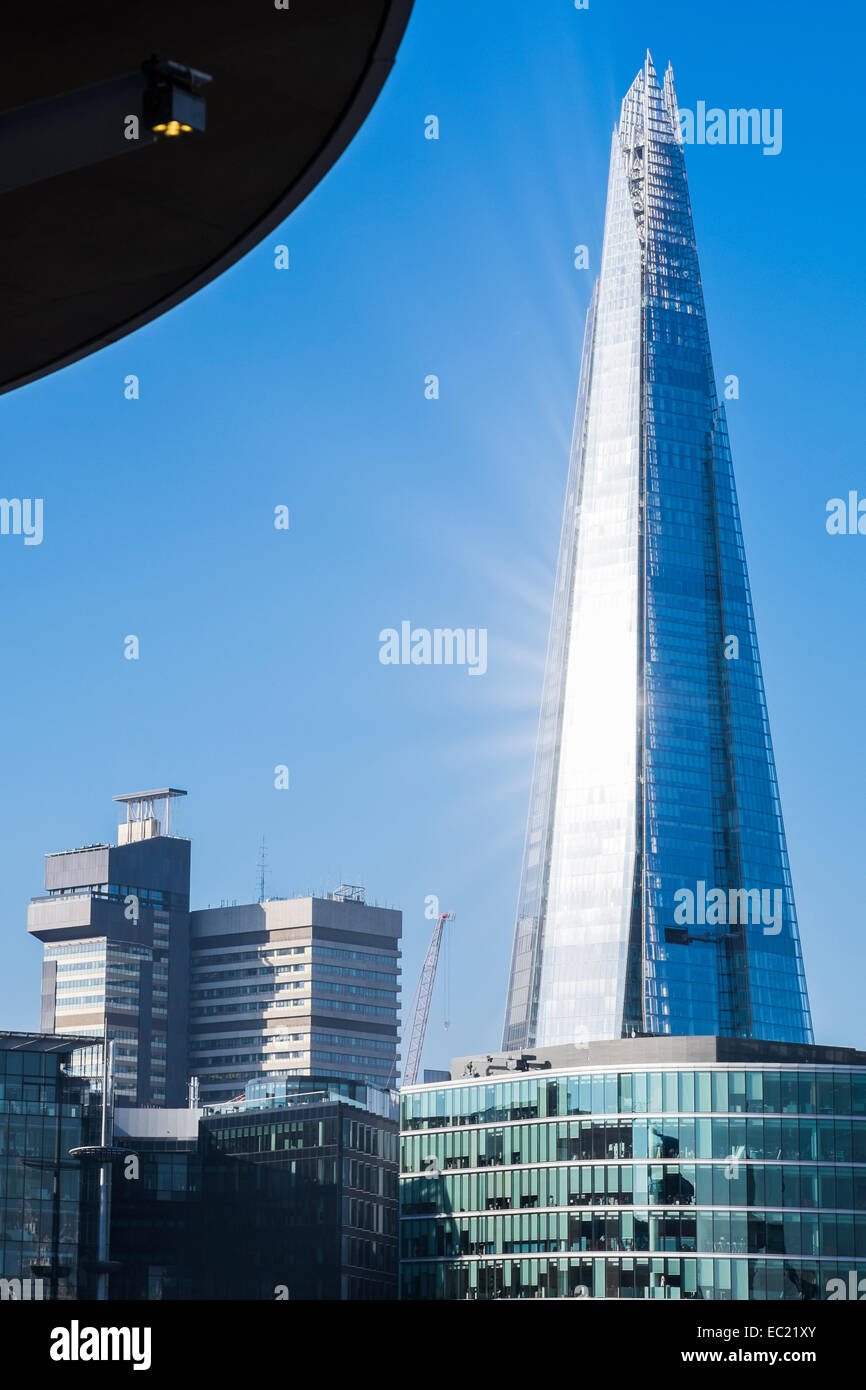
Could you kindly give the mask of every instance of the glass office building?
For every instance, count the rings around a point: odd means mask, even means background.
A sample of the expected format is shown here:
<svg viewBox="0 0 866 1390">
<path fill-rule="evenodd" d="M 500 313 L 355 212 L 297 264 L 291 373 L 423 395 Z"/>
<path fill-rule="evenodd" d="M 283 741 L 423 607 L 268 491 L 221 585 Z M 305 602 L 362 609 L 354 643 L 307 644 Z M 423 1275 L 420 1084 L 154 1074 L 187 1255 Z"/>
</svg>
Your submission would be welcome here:
<svg viewBox="0 0 866 1390">
<path fill-rule="evenodd" d="M 78 1068 L 98 1073 L 101 1051 L 73 1037 L 0 1031 L 0 1300 L 34 1301 L 93 1297 L 93 1262 L 96 1252 L 96 1189 L 92 1173 L 69 1155 L 69 1150 L 92 1141 L 98 1130 L 98 1105 L 91 1106 L 91 1087 L 84 1077 L 74 1075 L 73 1059 L 77 1056 Z"/>
<path fill-rule="evenodd" d="M 140 1177 L 136 1182 L 123 1181 L 121 1159 L 115 1165 L 111 1220 L 111 1255 L 117 1266 L 110 1277 L 110 1299 L 305 1300 L 395 1300 L 397 1293 L 397 1111 L 392 1093 L 357 1081 L 282 1075 L 265 1076 L 247 1084 L 243 1097 L 231 1104 L 202 1111 L 117 1111 L 114 1143 L 139 1155 Z"/>
<path fill-rule="evenodd" d="M 852 1049 L 770 1044 L 713 1038 L 621 1040 L 584 1049 L 560 1046 L 500 1065 L 485 1055 L 459 1061 L 453 1082 L 404 1090 L 401 1114 L 401 1297 L 409 1300 L 526 1298 L 808 1300 L 858 1296 L 847 1292 L 866 1276 L 866 1053 Z"/>
<path fill-rule="evenodd" d="M 634 1033 L 710 1035 L 810 1043 L 812 1031 L 725 418 L 714 379 L 672 72 L 659 84 L 649 55 L 625 98 L 613 140 L 601 270 L 588 316 L 532 785 L 503 1041 L 505 1049 L 620 1038 Z"/>
</svg>

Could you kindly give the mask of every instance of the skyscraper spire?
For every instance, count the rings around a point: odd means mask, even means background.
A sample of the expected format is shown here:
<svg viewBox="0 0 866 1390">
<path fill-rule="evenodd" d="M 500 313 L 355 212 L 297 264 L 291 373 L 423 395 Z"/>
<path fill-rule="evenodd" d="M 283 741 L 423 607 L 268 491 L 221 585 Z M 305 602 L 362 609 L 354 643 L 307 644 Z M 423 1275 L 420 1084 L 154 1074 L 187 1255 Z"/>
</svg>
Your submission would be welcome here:
<svg viewBox="0 0 866 1390">
<path fill-rule="evenodd" d="M 659 86 L 650 52 L 626 95 L 613 139 L 601 270 L 587 321 L 526 838 L 504 1034 L 505 1048 L 620 1037 L 637 1032 L 720 1035 L 811 1042 L 811 1026 L 723 405 L 717 400 L 671 66 Z"/>
</svg>

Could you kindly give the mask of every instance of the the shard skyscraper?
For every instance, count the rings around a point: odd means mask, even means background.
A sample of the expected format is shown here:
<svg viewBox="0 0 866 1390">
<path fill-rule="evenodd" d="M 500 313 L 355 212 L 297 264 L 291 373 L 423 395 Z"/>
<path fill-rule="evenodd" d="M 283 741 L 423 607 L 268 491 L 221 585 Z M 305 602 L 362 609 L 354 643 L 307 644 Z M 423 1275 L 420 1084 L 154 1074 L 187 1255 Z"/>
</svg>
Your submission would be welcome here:
<svg viewBox="0 0 866 1390">
<path fill-rule="evenodd" d="M 651 1034 L 702 1034 L 811 1043 L 812 1030 L 723 404 L 714 380 L 672 72 L 659 83 L 649 55 L 624 99 L 612 147 L 601 271 L 588 314 L 526 838 L 503 1043 L 509 1049 Z"/>
</svg>

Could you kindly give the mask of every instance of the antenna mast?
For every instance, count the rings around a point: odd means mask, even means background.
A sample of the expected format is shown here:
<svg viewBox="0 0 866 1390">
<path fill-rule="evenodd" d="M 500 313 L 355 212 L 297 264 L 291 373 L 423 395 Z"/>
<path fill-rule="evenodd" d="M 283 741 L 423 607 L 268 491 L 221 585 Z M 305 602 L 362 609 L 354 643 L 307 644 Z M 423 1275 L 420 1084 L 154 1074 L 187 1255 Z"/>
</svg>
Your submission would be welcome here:
<svg viewBox="0 0 866 1390">
<path fill-rule="evenodd" d="M 259 871 L 259 891 L 258 902 L 265 902 L 265 879 L 267 863 L 266 858 L 266 841 L 264 833 L 261 842 L 260 854 L 257 867 Z"/>
</svg>

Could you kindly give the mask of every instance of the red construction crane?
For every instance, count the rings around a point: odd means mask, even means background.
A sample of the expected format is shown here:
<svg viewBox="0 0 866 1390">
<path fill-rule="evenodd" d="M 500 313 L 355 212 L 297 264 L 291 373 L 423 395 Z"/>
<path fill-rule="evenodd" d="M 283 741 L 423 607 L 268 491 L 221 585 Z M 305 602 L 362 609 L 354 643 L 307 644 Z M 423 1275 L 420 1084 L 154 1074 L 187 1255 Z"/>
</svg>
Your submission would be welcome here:
<svg viewBox="0 0 866 1390">
<path fill-rule="evenodd" d="M 409 1039 L 402 1082 L 404 1086 L 415 1084 L 421 1060 L 444 925 L 454 919 L 454 913 L 440 913 L 437 919 L 422 968 L 418 984 L 409 1014 L 406 1034 Z"/>
</svg>

